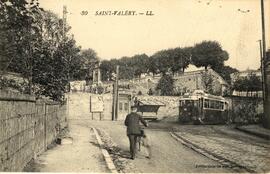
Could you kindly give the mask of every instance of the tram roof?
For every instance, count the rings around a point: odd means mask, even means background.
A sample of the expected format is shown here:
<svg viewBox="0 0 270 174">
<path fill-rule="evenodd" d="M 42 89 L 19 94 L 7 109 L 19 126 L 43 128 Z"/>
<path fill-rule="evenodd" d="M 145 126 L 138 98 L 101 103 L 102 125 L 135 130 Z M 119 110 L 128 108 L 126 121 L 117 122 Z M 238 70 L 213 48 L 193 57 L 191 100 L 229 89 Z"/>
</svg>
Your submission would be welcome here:
<svg viewBox="0 0 270 174">
<path fill-rule="evenodd" d="M 198 100 L 200 98 L 204 98 L 216 100 L 225 100 L 223 101 L 227 100 L 221 96 L 218 96 L 205 93 L 194 93 L 196 94 L 191 94 L 185 95 L 180 98 L 180 100 L 186 99 L 193 100 Z"/>
</svg>

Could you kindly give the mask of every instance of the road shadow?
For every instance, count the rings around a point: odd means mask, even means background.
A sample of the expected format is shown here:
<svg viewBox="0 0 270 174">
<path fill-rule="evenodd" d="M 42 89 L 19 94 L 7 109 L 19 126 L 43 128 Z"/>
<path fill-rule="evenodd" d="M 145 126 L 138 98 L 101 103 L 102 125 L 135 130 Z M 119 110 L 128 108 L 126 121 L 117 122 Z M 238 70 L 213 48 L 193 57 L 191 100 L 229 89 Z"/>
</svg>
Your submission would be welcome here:
<svg viewBox="0 0 270 174">
<path fill-rule="evenodd" d="M 127 151 L 115 146 L 109 147 L 105 145 L 101 145 L 101 146 L 96 142 L 90 141 L 91 144 L 97 147 L 102 148 L 107 150 L 109 154 L 113 155 L 114 157 L 118 157 L 130 159 L 130 155 L 129 151 Z"/>
<path fill-rule="evenodd" d="M 130 155 L 129 151 L 124 151 L 126 150 L 121 149 L 118 147 L 115 147 L 107 149 L 109 153 L 115 156 L 115 157 L 119 157 L 123 158 L 130 159 Z"/>
<path fill-rule="evenodd" d="M 45 164 L 42 163 L 45 161 L 37 161 L 33 159 L 23 168 L 23 172 L 32 172 L 30 173 L 35 172 L 40 172 L 40 169 L 46 166 L 45 165 Z"/>
</svg>

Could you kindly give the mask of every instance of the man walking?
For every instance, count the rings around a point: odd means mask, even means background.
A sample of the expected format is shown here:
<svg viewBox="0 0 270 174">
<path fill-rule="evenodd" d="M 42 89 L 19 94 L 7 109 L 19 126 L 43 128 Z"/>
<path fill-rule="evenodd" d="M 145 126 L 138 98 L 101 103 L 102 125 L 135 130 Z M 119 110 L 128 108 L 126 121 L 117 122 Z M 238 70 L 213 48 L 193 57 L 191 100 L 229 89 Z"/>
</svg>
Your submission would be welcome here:
<svg viewBox="0 0 270 174">
<path fill-rule="evenodd" d="M 136 148 L 137 138 L 137 137 L 141 135 L 140 121 L 146 128 L 148 126 L 144 119 L 137 113 L 137 108 L 136 106 L 132 106 L 131 109 L 131 113 L 127 115 L 125 120 L 125 124 L 127 127 L 127 135 L 129 139 L 130 147 L 130 149 L 131 159 L 135 159 Z"/>
</svg>

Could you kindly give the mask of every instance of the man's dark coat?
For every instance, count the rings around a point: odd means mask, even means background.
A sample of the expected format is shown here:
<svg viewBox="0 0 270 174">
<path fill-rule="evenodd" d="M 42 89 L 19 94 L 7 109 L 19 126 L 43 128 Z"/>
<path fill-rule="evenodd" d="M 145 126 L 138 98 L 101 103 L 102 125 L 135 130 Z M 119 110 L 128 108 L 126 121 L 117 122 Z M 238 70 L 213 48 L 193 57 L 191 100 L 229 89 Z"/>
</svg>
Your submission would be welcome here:
<svg viewBox="0 0 270 174">
<path fill-rule="evenodd" d="M 147 127 L 147 123 L 145 121 L 142 117 L 142 116 L 134 112 L 131 113 L 127 115 L 125 120 L 125 124 L 127 127 L 127 135 L 139 135 L 141 134 L 141 130 L 139 122 L 140 122 L 145 126 Z"/>
</svg>

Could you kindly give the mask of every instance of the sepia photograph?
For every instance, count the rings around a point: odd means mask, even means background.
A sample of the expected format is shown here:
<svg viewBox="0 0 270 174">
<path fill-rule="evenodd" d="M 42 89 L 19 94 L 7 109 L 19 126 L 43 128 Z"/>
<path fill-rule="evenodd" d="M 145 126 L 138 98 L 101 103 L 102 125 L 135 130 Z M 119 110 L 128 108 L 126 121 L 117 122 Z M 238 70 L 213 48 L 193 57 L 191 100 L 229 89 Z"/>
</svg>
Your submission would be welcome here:
<svg viewBox="0 0 270 174">
<path fill-rule="evenodd" d="M 270 0 L 78 0 L 0 0 L 0 172 L 69 173 L 270 173 Z"/>
</svg>

